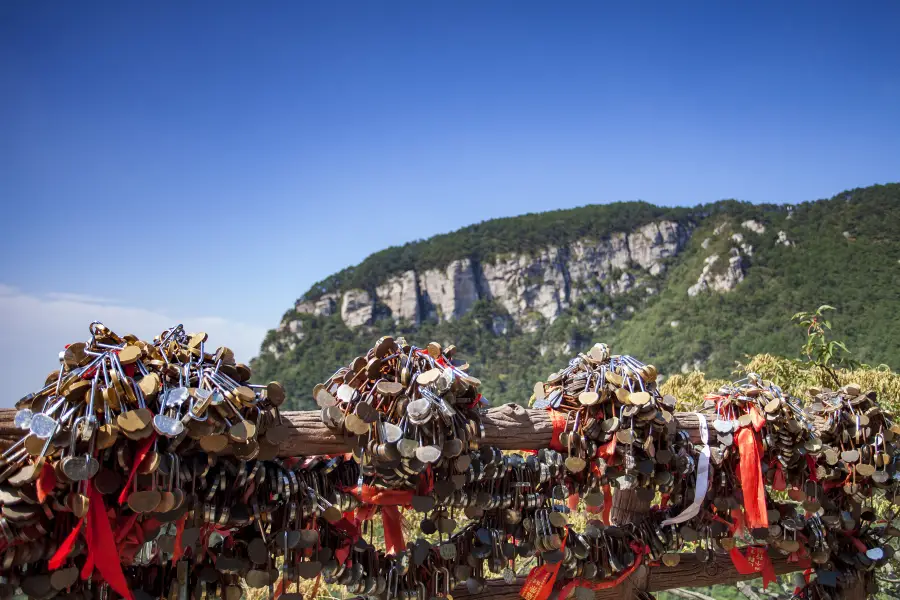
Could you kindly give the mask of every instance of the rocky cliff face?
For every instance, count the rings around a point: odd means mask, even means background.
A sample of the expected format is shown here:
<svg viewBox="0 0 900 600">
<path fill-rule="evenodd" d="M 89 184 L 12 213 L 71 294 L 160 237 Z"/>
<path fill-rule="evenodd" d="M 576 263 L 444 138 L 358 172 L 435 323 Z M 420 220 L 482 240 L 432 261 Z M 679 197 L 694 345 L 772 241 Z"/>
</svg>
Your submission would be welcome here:
<svg viewBox="0 0 900 600">
<path fill-rule="evenodd" d="M 606 204 L 483 222 L 435 237 L 385 249 L 313 284 L 267 336 L 252 369 L 260 380 L 280 380 L 292 394 L 292 408 L 316 408 L 309 391 L 351 357 L 365 353 L 379 335 L 404 335 L 413 343 L 457 344 L 492 403 L 523 402 L 532 394 L 533 383 L 563 366 L 572 355 L 601 340 L 614 349 L 653 363 L 664 375 L 700 369 L 717 377 L 730 378 L 736 361 L 745 361 L 748 348 L 794 357 L 802 332 L 785 332 L 791 314 L 827 303 L 837 307 L 835 338 L 847 341 L 856 359 L 900 366 L 900 321 L 895 319 L 900 261 L 900 183 L 839 194 L 832 199 L 789 206 L 757 205 L 727 200 L 690 209 L 662 209 L 639 203 Z"/>
<path fill-rule="evenodd" d="M 691 233 L 687 226 L 671 221 L 659 221 L 647 224 L 632 232 L 616 232 L 603 239 L 583 239 L 564 247 L 549 246 L 527 254 L 513 254 L 497 257 L 493 262 L 479 263 L 467 258 L 453 261 L 444 268 L 419 272 L 411 270 L 390 278 L 373 289 L 351 289 L 339 294 L 327 294 L 314 302 L 298 302 L 295 307 L 298 312 L 327 316 L 339 310 L 342 319 L 352 329 L 384 317 L 417 324 L 426 320 L 442 321 L 455 319 L 468 312 L 477 300 L 486 299 L 498 301 L 518 323 L 524 323 L 538 315 L 551 322 L 584 293 L 600 290 L 612 296 L 630 291 L 644 280 L 663 274 L 667 258 L 675 256 L 684 249 Z"/>
</svg>

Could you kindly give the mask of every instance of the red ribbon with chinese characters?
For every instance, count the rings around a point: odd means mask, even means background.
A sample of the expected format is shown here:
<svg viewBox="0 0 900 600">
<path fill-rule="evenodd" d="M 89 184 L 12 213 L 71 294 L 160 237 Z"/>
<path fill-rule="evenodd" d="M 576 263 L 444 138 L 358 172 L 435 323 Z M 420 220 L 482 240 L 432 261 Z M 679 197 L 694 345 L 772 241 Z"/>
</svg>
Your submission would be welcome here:
<svg viewBox="0 0 900 600">
<path fill-rule="evenodd" d="M 776 580 L 776 575 L 767 551 L 766 547 L 750 546 L 747 549 L 746 557 L 736 548 L 732 548 L 729 552 L 730 557 L 737 571 L 743 575 L 749 575 L 757 573 L 761 573 L 763 578 L 763 586 L 765 590 L 768 584 Z"/>
<path fill-rule="evenodd" d="M 551 594 L 560 569 L 562 565 L 562 560 L 554 565 L 544 564 L 533 568 L 529 573 L 523 586 L 520 591 L 520 596 L 526 600 L 546 600 Z M 565 552 L 566 538 L 563 538 L 560 551 Z"/>
</svg>

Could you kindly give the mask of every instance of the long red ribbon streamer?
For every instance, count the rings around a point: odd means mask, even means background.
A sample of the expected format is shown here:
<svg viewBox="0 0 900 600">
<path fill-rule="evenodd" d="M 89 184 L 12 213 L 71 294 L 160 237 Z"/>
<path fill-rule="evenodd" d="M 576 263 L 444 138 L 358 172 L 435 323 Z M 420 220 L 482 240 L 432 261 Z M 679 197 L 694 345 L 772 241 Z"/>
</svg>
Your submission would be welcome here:
<svg viewBox="0 0 900 600">
<path fill-rule="evenodd" d="M 759 445 L 755 432 L 749 426 L 739 429 L 737 436 L 737 441 L 740 457 L 738 469 L 743 493 L 746 516 L 746 525 L 750 528 L 765 528 L 769 527 L 761 467 L 761 460 Z"/>
<path fill-rule="evenodd" d="M 612 494 L 611 489 L 609 484 L 603 486 L 603 493 L 604 501 L 602 517 L 603 523 L 608 526 L 610 525 L 610 519 L 612 504 Z"/>
<path fill-rule="evenodd" d="M 396 551 L 400 551 L 404 550 L 406 546 L 402 530 L 400 515 L 397 506 L 392 506 L 382 506 L 381 512 L 382 512 L 385 545 L 385 554 L 392 554 Z"/>
<path fill-rule="evenodd" d="M 61 567 L 65 561 L 74 546 L 76 539 L 86 520 L 86 516 L 79 520 L 77 524 L 59 547 L 48 563 L 49 570 L 53 571 Z"/>
<path fill-rule="evenodd" d="M 120 506 L 126 503 L 127 498 L 130 493 L 131 485 L 141 464 L 148 453 L 158 434 L 154 431 L 150 436 L 141 442 L 134 457 L 132 468 L 130 471 L 128 479 L 122 490 L 118 499 L 118 503 Z"/>
<path fill-rule="evenodd" d="M 806 459 L 809 470 L 809 477 L 810 481 L 817 482 L 819 481 L 817 470 L 816 462 L 814 457 L 808 454 L 807 453 Z"/>
<path fill-rule="evenodd" d="M 93 562 L 100 574 L 113 590 L 127 600 L 133 600 L 133 595 L 126 581 L 118 554 L 117 547 L 102 494 L 96 488 L 93 481 L 89 487 L 88 494 L 90 505 L 87 524 L 88 536 L 88 556 Z"/>
</svg>

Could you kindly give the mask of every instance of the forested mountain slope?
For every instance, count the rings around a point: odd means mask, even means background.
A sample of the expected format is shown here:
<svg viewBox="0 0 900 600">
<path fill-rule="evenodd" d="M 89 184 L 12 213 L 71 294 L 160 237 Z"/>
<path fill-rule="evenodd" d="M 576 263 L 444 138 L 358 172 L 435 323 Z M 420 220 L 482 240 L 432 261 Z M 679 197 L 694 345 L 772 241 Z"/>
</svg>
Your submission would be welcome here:
<svg viewBox="0 0 900 600">
<path fill-rule="evenodd" d="M 386 334 L 403 335 L 420 346 L 432 340 L 457 345 L 493 403 L 526 402 L 534 382 L 561 366 L 572 353 L 600 340 L 658 366 L 663 374 L 699 369 L 716 376 L 728 376 L 735 363 L 749 354 L 768 353 L 796 356 L 803 337 L 788 323 L 791 313 L 825 304 L 835 305 L 834 334 L 847 342 L 858 361 L 900 367 L 900 183 L 846 191 L 830 199 L 791 205 L 756 205 L 728 200 L 692 208 L 664 208 L 638 202 L 598 205 L 489 221 L 425 240 L 383 250 L 311 287 L 267 336 L 253 370 L 261 379 L 280 379 L 287 387 L 293 408 L 313 408 L 310 388 Z"/>
</svg>

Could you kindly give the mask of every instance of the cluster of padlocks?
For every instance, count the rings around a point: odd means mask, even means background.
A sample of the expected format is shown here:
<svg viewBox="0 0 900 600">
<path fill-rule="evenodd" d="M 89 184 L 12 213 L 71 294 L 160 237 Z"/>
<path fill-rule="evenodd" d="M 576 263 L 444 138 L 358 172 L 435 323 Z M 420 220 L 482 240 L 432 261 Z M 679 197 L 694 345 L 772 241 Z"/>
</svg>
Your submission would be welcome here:
<svg viewBox="0 0 900 600">
<path fill-rule="evenodd" d="M 456 358 L 456 348 L 385 337 L 312 390 L 324 424 L 347 441 L 353 453 L 330 456 L 283 456 L 279 449 L 292 433 L 279 411 L 286 392 L 279 383 L 253 384 L 250 368 L 236 362 L 229 348 L 207 346 L 207 336 L 172 327 L 149 342 L 117 334 L 94 322 L 89 340 L 69 345 L 40 390 L 18 401 L 14 424 L 21 437 L 4 450 L 0 470 L 0 599 L 21 592 L 32 598 L 240 598 L 253 588 L 272 598 L 300 599 L 299 581 L 319 579 L 355 595 L 378 599 L 451 597 L 457 585 L 479 594 L 495 576 L 514 584 L 525 574 L 521 595 L 534 599 L 555 585 L 580 598 L 619 584 L 643 565 L 677 565 L 687 551 L 706 561 L 728 552 L 738 569 L 767 573 L 768 549 L 815 568 L 815 581 L 798 592 L 804 598 L 827 598 L 833 589 L 885 564 L 894 555 L 889 541 L 900 533 L 873 505 L 876 493 L 900 502 L 895 440 L 900 428 L 880 408 L 874 393 L 855 386 L 811 390 L 809 398 L 795 399 L 756 374 L 707 396 L 693 435 L 679 427 L 674 397 L 659 393 L 656 368 L 598 344 L 534 387 L 534 408 L 548 410 L 554 427 L 549 447 L 530 454 L 507 453 L 483 444 L 485 402 L 477 379 Z M 655 505 L 643 518 L 610 524 L 612 497 L 623 492 Z M 404 539 L 403 516 L 419 520 L 416 540 Z M 586 512 L 585 526 L 573 526 L 572 515 Z"/>
</svg>

